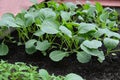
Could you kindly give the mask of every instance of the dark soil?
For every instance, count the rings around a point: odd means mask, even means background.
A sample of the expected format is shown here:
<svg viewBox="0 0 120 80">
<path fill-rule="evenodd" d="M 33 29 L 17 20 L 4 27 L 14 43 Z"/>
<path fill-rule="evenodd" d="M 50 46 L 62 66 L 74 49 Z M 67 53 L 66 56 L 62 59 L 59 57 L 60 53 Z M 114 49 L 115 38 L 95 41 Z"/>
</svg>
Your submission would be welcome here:
<svg viewBox="0 0 120 80">
<path fill-rule="evenodd" d="M 32 55 L 28 55 L 25 53 L 24 46 L 15 47 L 17 46 L 14 44 L 9 44 L 10 49 L 10 53 L 6 56 L 2 57 L 0 57 L 0 59 L 6 60 L 11 63 L 20 62 L 24 62 L 28 64 L 33 64 L 31 65 L 38 66 L 40 68 L 42 68 L 47 69 L 49 73 L 54 73 L 56 75 L 65 75 L 69 73 L 75 73 L 80 75 L 87 80 L 120 80 L 120 57 L 118 56 L 111 57 L 112 55 L 106 58 L 106 59 L 102 64 L 95 60 L 97 59 L 93 58 L 89 63 L 83 64 L 79 63 L 76 59 L 76 56 L 75 55 L 69 56 L 71 57 L 66 58 L 59 62 L 54 62 L 50 60 L 48 56 L 46 57 L 45 57 L 39 52 L 36 53 Z"/>
</svg>

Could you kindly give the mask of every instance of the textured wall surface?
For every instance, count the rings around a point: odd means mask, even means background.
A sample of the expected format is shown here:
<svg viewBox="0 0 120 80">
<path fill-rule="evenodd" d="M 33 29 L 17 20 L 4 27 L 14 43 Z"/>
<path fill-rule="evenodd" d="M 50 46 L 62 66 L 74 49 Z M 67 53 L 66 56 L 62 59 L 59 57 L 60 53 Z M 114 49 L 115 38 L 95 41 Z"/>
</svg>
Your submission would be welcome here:
<svg viewBox="0 0 120 80">
<path fill-rule="evenodd" d="M 23 9 L 29 9 L 27 8 L 33 4 L 28 0 L 0 0 L 0 16 L 4 13 L 8 13 L 8 12 L 16 14 L 22 10 Z M 38 0 L 38 2 L 44 1 L 42 0 Z"/>
</svg>

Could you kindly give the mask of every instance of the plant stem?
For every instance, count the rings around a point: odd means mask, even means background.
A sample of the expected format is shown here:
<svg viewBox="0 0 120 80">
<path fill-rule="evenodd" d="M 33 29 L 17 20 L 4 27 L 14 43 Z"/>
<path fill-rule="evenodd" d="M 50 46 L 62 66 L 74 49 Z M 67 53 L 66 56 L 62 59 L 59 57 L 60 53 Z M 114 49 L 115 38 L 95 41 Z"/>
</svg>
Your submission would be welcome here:
<svg viewBox="0 0 120 80">
<path fill-rule="evenodd" d="M 116 50 L 108 51 L 108 53 L 119 52 L 120 52 L 120 49 Z"/>
</svg>

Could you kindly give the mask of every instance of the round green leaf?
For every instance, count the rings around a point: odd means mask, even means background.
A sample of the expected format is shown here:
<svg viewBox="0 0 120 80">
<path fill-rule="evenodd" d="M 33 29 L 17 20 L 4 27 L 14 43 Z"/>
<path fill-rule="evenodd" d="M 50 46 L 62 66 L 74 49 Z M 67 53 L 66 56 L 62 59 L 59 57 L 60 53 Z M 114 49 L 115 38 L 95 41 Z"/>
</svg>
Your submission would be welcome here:
<svg viewBox="0 0 120 80">
<path fill-rule="evenodd" d="M 59 51 L 56 50 L 56 51 L 51 52 L 49 56 L 51 59 L 52 60 L 57 62 L 61 60 L 69 54 L 67 52 Z"/>
<path fill-rule="evenodd" d="M 51 34 L 56 34 L 60 31 L 58 31 L 59 29 L 59 25 L 54 21 L 46 20 L 42 23 L 41 28 L 41 30 L 46 33 Z"/>
<path fill-rule="evenodd" d="M 54 20 L 56 17 L 56 13 L 50 8 L 42 8 L 44 9 L 40 9 L 39 14 L 39 16 L 41 20 L 52 19 Z"/>
<path fill-rule="evenodd" d="M 71 73 L 67 75 L 64 80 L 84 80 L 82 77 L 76 74 L 72 73 Z"/>
<path fill-rule="evenodd" d="M 90 49 L 85 46 L 82 44 L 80 46 L 82 50 L 88 54 L 92 55 L 93 56 L 97 56 L 99 61 L 102 62 L 105 58 L 103 51 L 99 51 L 98 49 Z"/>
<path fill-rule="evenodd" d="M 33 47 L 27 48 L 25 50 L 27 54 L 32 54 L 36 52 L 37 51 L 35 47 L 36 46 L 31 46 Z"/>
<path fill-rule="evenodd" d="M 103 41 L 106 48 L 110 50 L 116 48 L 119 43 L 119 40 L 117 40 L 109 38 L 105 38 Z"/>
<path fill-rule="evenodd" d="M 86 63 L 90 61 L 91 59 L 91 55 L 87 54 L 87 53 L 83 51 L 81 52 L 77 52 L 77 60 L 82 63 Z"/>
<path fill-rule="evenodd" d="M 37 40 L 33 39 L 30 40 L 25 43 L 25 48 L 30 48 L 34 46 L 35 42 L 37 42 Z"/>
<path fill-rule="evenodd" d="M 3 43 L 0 45 L 0 56 L 4 56 L 8 54 L 9 49 L 8 46 Z"/>
<path fill-rule="evenodd" d="M 90 23 L 80 23 L 79 30 L 79 32 L 77 33 L 83 34 L 87 33 L 91 31 L 96 31 L 96 29 L 94 28 L 98 27 L 94 24 Z"/>
<path fill-rule="evenodd" d="M 49 80 L 50 76 L 48 72 L 44 69 L 40 69 L 39 72 L 39 74 L 42 79 L 43 80 Z"/>
<path fill-rule="evenodd" d="M 44 42 L 37 41 L 37 44 L 36 49 L 41 51 L 45 51 L 46 50 L 49 48 L 51 44 L 46 40 L 42 41 Z"/>
<path fill-rule="evenodd" d="M 97 48 L 102 46 L 102 45 L 101 41 L 96 40 L 88 41 L 90 40 L 85 40 L 82 44 L 88 48 L 93 49 L 99 49 Z"/>
</svg>

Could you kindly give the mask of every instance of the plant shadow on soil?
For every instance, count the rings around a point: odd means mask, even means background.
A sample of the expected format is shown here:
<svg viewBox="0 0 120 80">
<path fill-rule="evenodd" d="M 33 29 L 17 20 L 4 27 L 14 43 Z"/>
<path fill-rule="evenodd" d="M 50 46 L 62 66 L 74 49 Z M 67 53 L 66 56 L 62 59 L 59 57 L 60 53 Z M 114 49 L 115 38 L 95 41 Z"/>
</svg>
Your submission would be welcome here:
<svg viewBox="0 0 120 80">
<path fill-rule="evenodd" d="M 17 48 L 15 44 L 8 44 L 8 45 L 10 49 L 9 54 L 6 56 L 0 57 L 0 59 L 6 60 L 10 63 L 20 62 L 24 62 L 28 64 L 30 64 L 34 66 L 38 66 L 40 70 L 42 68 L 43 68 L 47 70 L 48 70 L 48 72 L 52 74 L 53 72 L 56 75 L 65 75 L 69 73 L 75 73 L 79 75 L 80 75 L 87 80 L 120 80 L 120 56 L 118 55 L 119 56 L 114 56 L 114 58 L 111 54 L 108 58 L 107 56 L 106 59 L 103 63 L 99 63 L 94 56 L 93 58 L 89 63 L 83 64 L 79 63 L 76 58 L 75 54 L 74 54 L 69 57 L 64 58 L 62 61 L 58 62 L 54 62 L 51 60 L 50 60 L 49 56 L 43 56 L 39 51 L 35 53 L 32 55 L 28 55 L 25 53 L 25 49 L 24 46 L 18 46 Z M 120 46 L 119 44 L 118 49 Z"/>
</svg>

